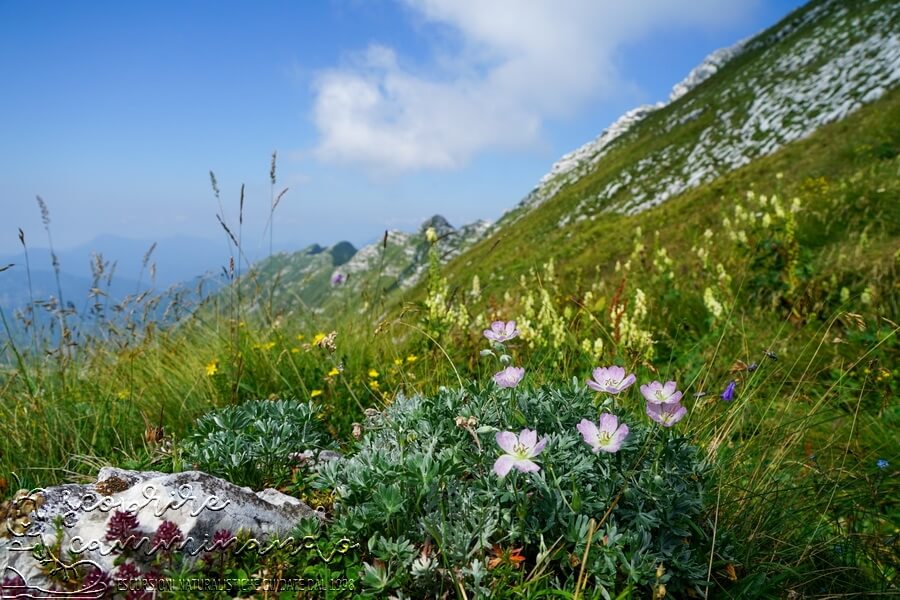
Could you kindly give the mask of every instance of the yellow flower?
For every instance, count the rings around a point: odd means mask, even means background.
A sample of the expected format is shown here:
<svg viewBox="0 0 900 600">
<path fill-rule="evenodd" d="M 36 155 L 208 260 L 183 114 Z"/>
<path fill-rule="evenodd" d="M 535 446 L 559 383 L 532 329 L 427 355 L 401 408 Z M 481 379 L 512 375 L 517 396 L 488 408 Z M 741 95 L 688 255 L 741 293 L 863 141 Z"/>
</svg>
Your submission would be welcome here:
<svg viewBox="0 0 900 600">
<path fill-rule="evenodd" d="M 303 341 L 304 337 L 304 335 L 302 334 L 298 334 L 296 337 L 297 340 L 299 341 Z"/>
<path fill-rule="evenodd" d="M 412 354 L 411 354 L 406 357 L 406 361 L 409 363 L 415 362 L 418 358 L 416 355 Z"/>
<path fill-rule="evenodd" d="M 298 353 L 300 352 L 300 348 L 294 347 L 292 348 L 291 349 L 291 353 Z"/>
<path fill-rule="evenodd" d="M 124 400 L 128 398 L 128 391 L 126 390 L 120 390 L 116 393 L 116 397 L 120 400 Z"/>
<path fill-rule="evenodd" d="M 340 372 L 338 368 L 334 367 L 328 372 L 327 376 L 332 377 L 337 376 Z"/>
<path fill-rule="evenodd" d="M 315 335 L 312 342 L 312 345 L 317 345 L 321 342 L 326 338 L 326 334 L 320 332 Z"/>
<path fill-rule="evenodd" d="M 314 398 L 323 394 L 323 390 L 317 389 L 311 391 L 310 396 L 312 398 Z"/>
<path fill-rule="evenodd" d="M 399 366 L 401 366 L 403 363 L 403 359 L 398 358 L 394 360 L 394 365 Z"/>
<path fill-rule="evenodd" d="M 270 342 L 262 343 L 258 343 L 253 346 L 254 349 L 263 350 L 265 351 L 270 350 L 275 346 L 275 342 L 271 341 Z"/>
<path fill-rule="evenodd" d="M 370 380 L 369 383 L 369 387 L 374 390 L 376 390 L 380 389 L 379 381 L 375 380 Z"/>
<path fill-rule="evenodd" d="M 219 369 L 219 360 L 214 359 L 205 366 L 206 376 L 212 376 L 218 373 Z"/>
<path fill-rule="evenodd" d="M 378 371 L 374 369 L 370 369 L 368 372 L 368 376 L 373 379 L 379 377 L 379 375 L 380 375 Z"/>
</svg>

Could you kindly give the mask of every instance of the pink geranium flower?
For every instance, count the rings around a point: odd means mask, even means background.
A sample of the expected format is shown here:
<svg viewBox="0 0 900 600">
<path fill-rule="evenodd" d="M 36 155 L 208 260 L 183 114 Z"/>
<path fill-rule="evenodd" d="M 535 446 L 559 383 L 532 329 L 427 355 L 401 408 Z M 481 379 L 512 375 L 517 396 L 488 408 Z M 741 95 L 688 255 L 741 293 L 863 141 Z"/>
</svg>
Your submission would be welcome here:
<svg viewBox="0 0 900 600">
<path fill-rule="evenodd" d="M 635 374 L 626 374 L 625 368 L 618 366 L 611 366 L 609 367 L 599 367 L 594 369 L 592 375 L 594 380 L 588 380 L 587 385 L 592 389 L 599 392 L 605 392 L 611 394 L 617 394 L 632 385 L 636 380 Z"/>
<path fill-rule="evenodd" d="M 669 404 L 678 403 L 682 396 L 682 392 L 676 390 L 676 381 L 669 381 L 664 384 L 658 381 L 654 381 L 649 384 L 641 385 L 640 391 L 649 404 Z"/>
<path fill-rule="evenodd" d="M 502 388 L 513 388 L 517 386 L 524 376 L 525 369 L 510 366 L 494 374 L 493 379 L 498 386 Z"/>
<path fill-rule="evenodd" d="M 518 336 L 519 332 L 516 328 L 516 321 L 512 320 L 507 322 L 501 321 L 496 321 L 491 324 L 491 328 L 483 331 L 484 336 L 489 340 L 499 343 L 505 342 Z"/>
<path fill-rule="evenodd" d="M 592 447 L 594 453 L 601 451 L 612 453 L 618 452 L 629 433 L 629 427 L 624 423 L 620 425 L 616 416 L 609 413 L 600 414 L 599 425 L 584 418 L 575 428 L 582 434 L 584 441 Z"/>
<path fill-rule="evenodd" d="M 670 427 L 682 419 L 686 415 L 687 411 L 681 404 L 677 402 L 665 404 L 659 404 L 648 402 L 646 406 L 646 413 L 650 418 L 665 427 Z"/>
<path fill-rule="evenodd" d="M 514 467 L 521 472 L 538 472 L 540 468 L 532 459 L 541 453 L 547 442 L 546 436 L 538 441 L 537 432 L 524 428 L 517 437 L 513 432 L 506 431 L 498 432 L 495 438 L 497 443 L 505 453 L 497 459 L 493 467 L 495 474 L 502 478 Z"/>
</svg>

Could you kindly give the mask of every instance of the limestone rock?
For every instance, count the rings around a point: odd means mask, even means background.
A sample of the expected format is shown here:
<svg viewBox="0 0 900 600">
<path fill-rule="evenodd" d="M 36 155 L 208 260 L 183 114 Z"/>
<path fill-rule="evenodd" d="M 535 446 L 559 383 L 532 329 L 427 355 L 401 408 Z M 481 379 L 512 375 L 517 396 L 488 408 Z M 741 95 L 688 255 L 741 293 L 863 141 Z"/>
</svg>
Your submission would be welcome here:
<svg viewBox="0 0 900 600">
<path fill-rule="evenodd" d="M 94 484 L 67 484 L 34 491 L 29 498 L 20 498 L 4 511 L 8 518 L 0 537 L 0 580 L 21 576 L 29 587 L 50 589 L 53 585 L 43 571 L 60 565 L 56 561 L 45 561 L 44 570 L 28 549 L 40 544 L 54 549 L 62 534 L 59 559 L 67 565 L 79 560 L 84 567 L 96 566 L 106 573 L 114 573 L 117 551 L 109 552 L 114 543 L 107 540 L 108 524 L 117 511 L 132 512 L 137 520 L 136 538 L 148 538 L 132 555 L 139 566 L 154 558 L 149 549 L 161 524 L 166 520 L 176 526 L 182 537 L 181 551 L 187 561 L 193 561 L 212 545 L 215 534 L 225 529 L 233 535 L 242 530 L 261 542 L 270 536 L 287 536 L 303 518 L 323 519 L 323 515 L 294 498 L 272 489 L 255 492 L 199 471 L 192 471 L 170 474 L 102 468 Z M 69 558 L 69 550 L 76 553 L 74 561 Z"/>
</svg>

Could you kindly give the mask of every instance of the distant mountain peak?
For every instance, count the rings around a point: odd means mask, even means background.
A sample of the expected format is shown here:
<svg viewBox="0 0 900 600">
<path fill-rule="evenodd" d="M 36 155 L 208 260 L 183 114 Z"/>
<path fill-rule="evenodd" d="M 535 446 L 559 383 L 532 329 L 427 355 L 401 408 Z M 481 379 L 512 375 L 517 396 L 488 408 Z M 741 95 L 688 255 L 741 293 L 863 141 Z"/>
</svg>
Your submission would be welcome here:
<svg viewBox="0 0 900 600">
<path fill-rule="evenodd" d="M 332 263 L 334 267 L 339 267 L 347 262 L 357 253 L 357 249 L 348 241 L 341 241 L 330 248 L 329 251 L 332 257 Z"/>
<path fill-rule="evenodd" d="M 422 234 L 430 228 L 434 229 L 438 236 L 442 236 L 454 232 L 455 229 L 442 215 L 436 214 L 422 223 L 419 230 Z"/>
<path fill-rule="evenodd" d="M 685 95 L 708 79 L 721 69 L 724 65 L 742 53 L 753 36 L 740 41 L 730 46 L 718 49 L 711 53 L 682 80 L 673 86 L 668 99 L 668 103 L 674 102 Z"/>
</svg>

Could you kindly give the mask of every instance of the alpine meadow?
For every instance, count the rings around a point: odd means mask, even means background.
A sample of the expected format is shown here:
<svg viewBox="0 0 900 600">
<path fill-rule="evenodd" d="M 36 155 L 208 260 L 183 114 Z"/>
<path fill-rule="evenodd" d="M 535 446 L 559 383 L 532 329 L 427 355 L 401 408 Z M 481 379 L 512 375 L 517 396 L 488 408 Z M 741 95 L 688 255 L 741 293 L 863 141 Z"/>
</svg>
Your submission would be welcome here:
<svg viewBox="0 0 900 600">
<path fill-rule="evenodd" d="M 154 246 L 143 253 L 138 277 L 118 283 L 114 263 L 96 253 L 84 284 L 67 278 L 51 237 L 64 228 L 49 197 L 36 199 L 43 231 L 19 231 L 20 258 L 0 266 L 0 508 L 6 523 L 0 541 L 2 598 L 571 598 L 870 598 L 900 595 L 900 48 L 900 4 L 895 0 L 813 0 L 754 36 L 713 53 L 674 87 L 667 101 L 635 107 L 590 142 L 562 157 L 521 201 L 496 220 L 453 225 L 437 214 L 413 231 L 372 229 L 368 246 L 342 242 L 251 259 L 245 242 L 250 226 L 277 232 L 284 193 L 282 154 L 272 152 L 264 199 L 221 183 L 222 173 L 209 172 L 208 203 L 215 208 L 223 252 L 220 268 L 166 289 L 155 285 Z M 266 224 L 244 219 L 250 203 L 266 205 Z"/>
</svg>

